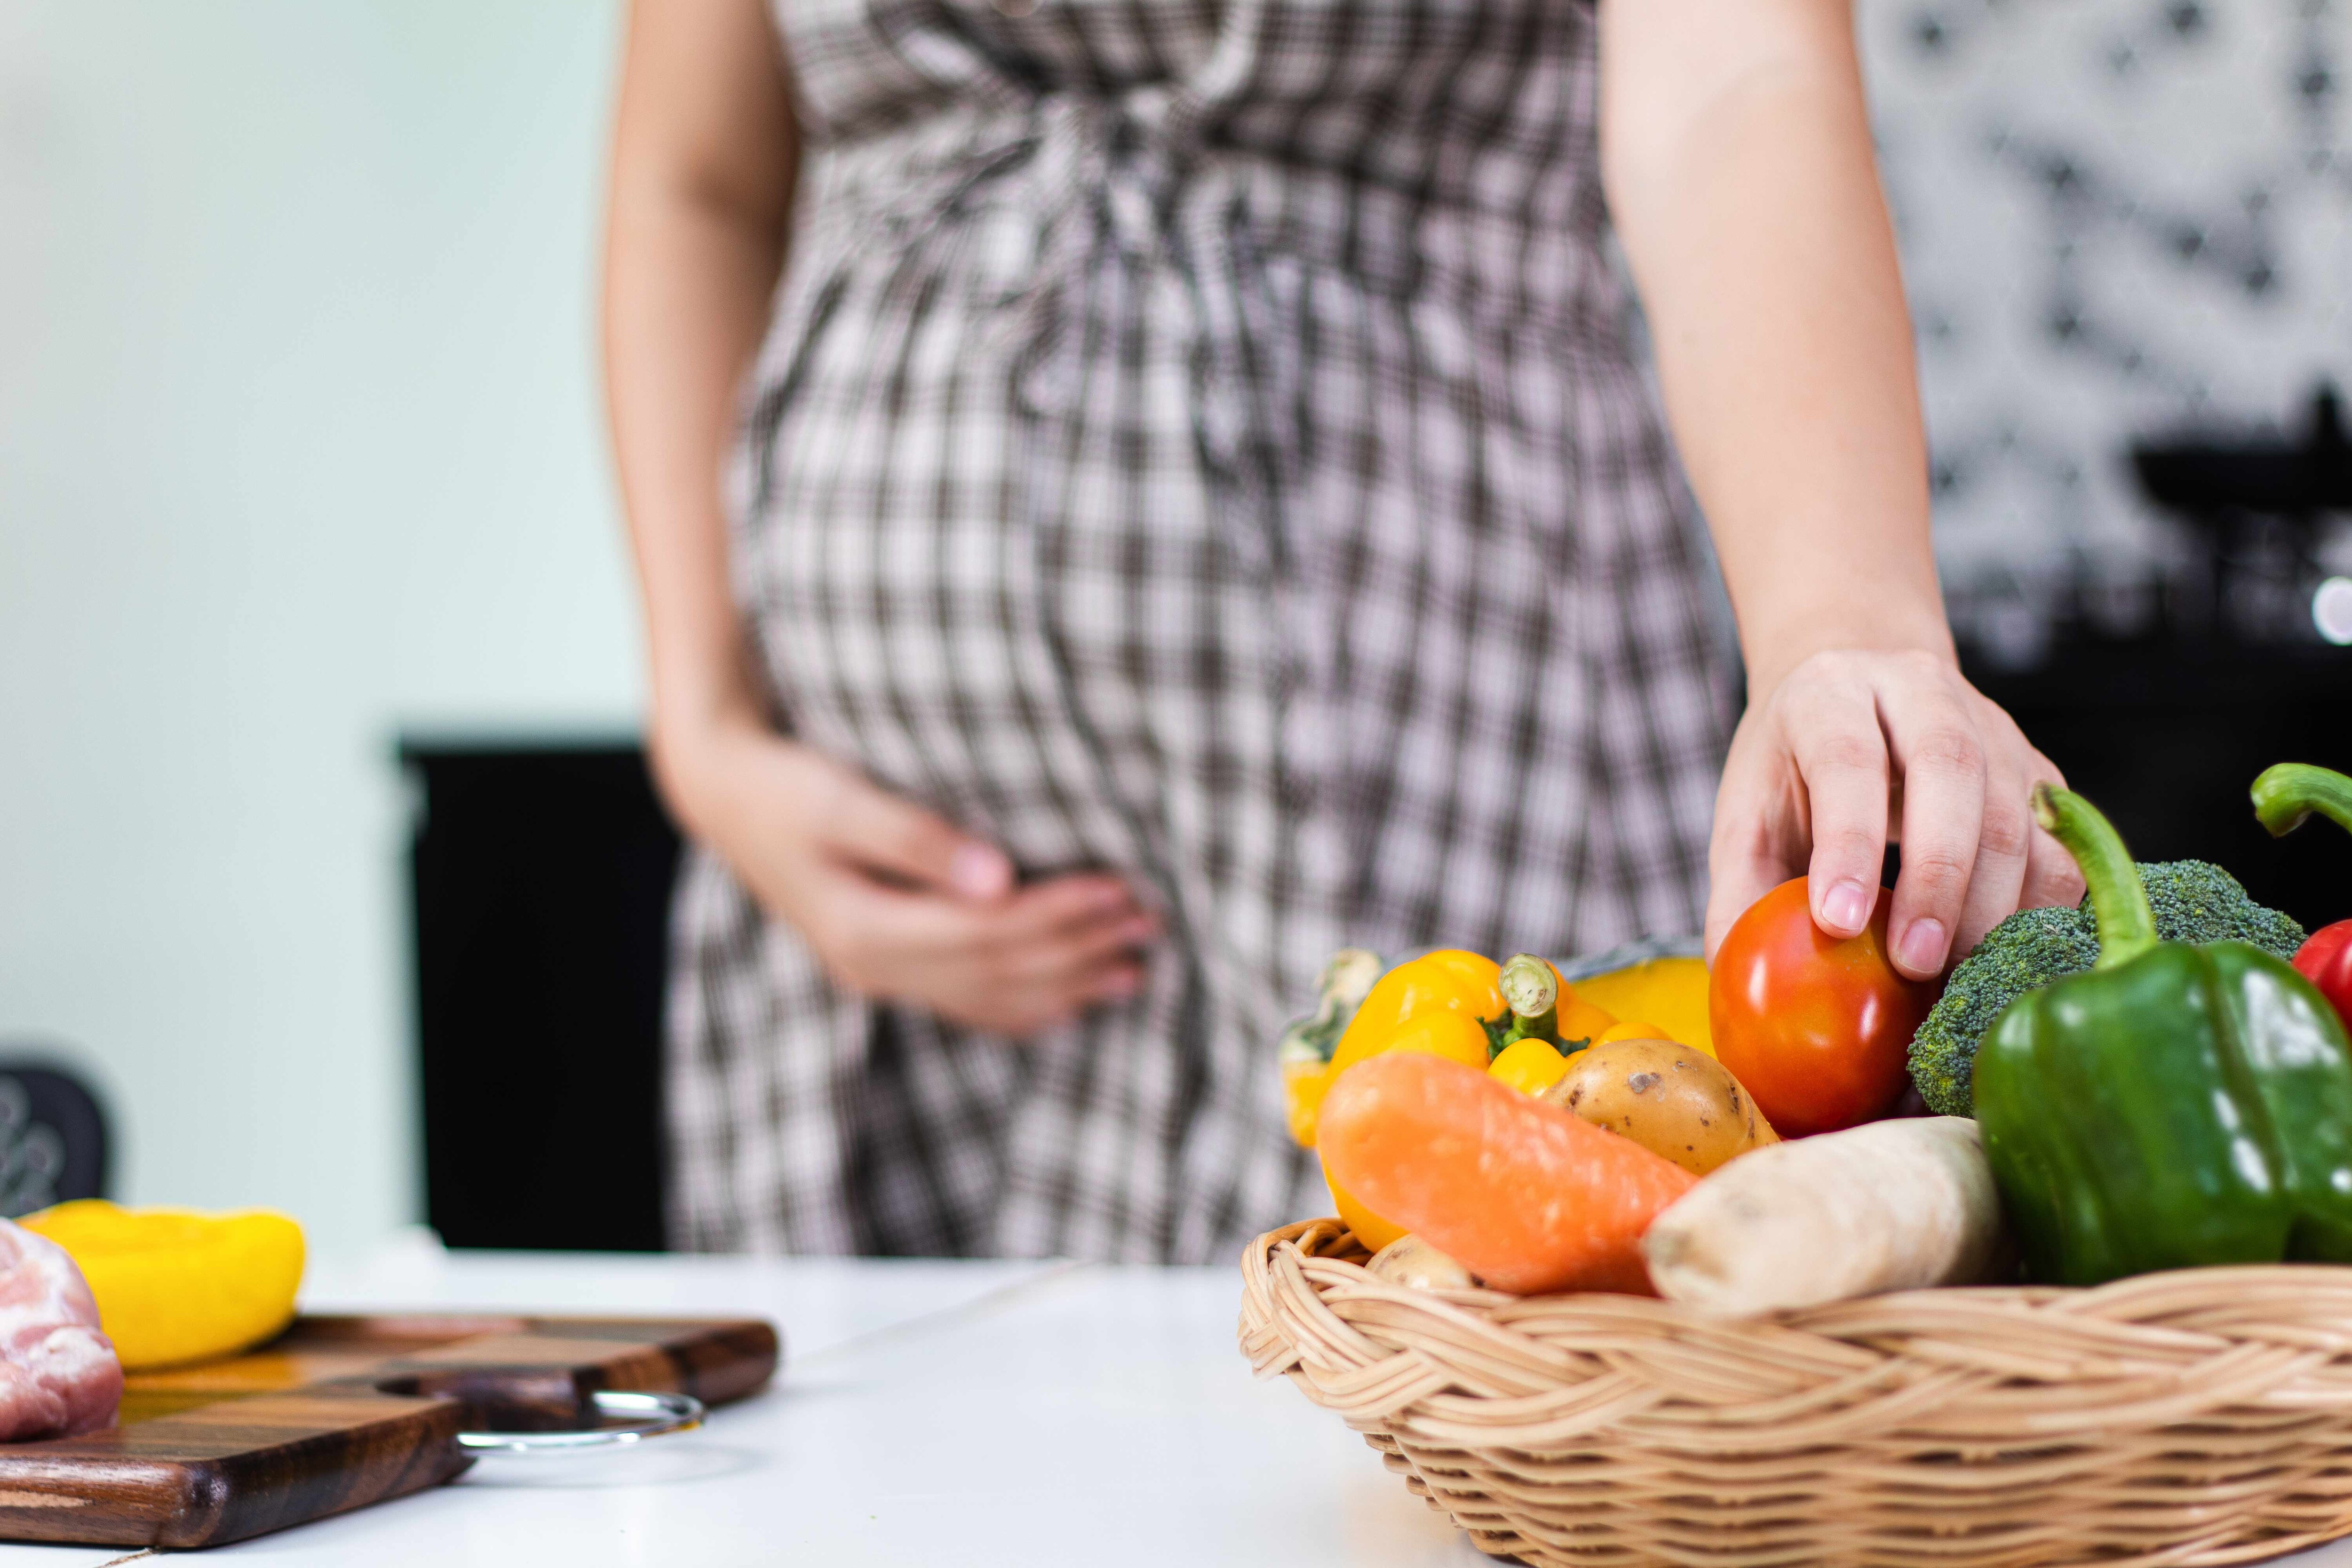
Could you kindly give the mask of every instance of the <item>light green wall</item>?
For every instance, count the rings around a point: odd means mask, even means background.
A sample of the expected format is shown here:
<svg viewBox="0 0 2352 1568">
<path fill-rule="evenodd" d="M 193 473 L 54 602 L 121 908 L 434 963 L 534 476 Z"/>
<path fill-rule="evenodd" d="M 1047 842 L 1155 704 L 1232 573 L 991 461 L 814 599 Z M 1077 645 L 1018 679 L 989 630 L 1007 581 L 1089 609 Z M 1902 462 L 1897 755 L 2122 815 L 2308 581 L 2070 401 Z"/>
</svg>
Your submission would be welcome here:
<svg viewBox="0 0 2352 1568">
<path fill-rule="evenodd" d="M 284 1206 L 328 1249 L 356 1245 L 417 1214 L 403 893 L 404 800 L 389 752 L 400 726 L 625 730 L 639 709 L 636 633 L 595 400 L 592 307 L 597 189 L 618 16 L 611 0 L 14 0 L 0 10 L 0 1036 L 53 1036 L 100 1078 L 122 1124 L 122 1185 L 132 1201 Z"/>
</svg>

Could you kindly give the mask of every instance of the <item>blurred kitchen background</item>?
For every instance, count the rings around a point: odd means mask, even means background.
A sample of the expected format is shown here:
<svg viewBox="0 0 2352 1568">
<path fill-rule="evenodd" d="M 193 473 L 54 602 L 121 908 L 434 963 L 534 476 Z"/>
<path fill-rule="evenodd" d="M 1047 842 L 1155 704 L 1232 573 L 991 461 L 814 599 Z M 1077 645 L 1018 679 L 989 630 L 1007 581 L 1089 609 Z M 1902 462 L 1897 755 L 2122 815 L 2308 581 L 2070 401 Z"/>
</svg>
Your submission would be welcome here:
<svg viewBox="0 0 2352 1568">
<path fill-rule="evenodd" d="M 612 0 L 13 0 L 0 10 L 0 1059 L 59 1063 L 95 1086 L 114 1126 L 112 1191 L 131 1201 L 287 1207 L 331 1250 L 428 1215 L 453 1243 L 655 1246 L 652 1037 L 669 839 L 631 743 L 642 700 L 636 629 L 593 383 L 593 293 L 598 184 L 620 16 Z M 2352 0 L 1860 0 L 1883 150 L 1917 316 L 1933 442 L 1939 553 L 1971 670 L 2151 857 L 2206 853 L 2308 921 L 2352 913 L 2352 843 L 2325 825 L 2275 846 L 2253 828 L 2242 792 L 2261 763 L 2288 756 L 2352 766 L 2352 450 L 2327 388 L 2352 387 Z M 0 1084 L 0 1181 L 16 1122 Z"/>
</svg>

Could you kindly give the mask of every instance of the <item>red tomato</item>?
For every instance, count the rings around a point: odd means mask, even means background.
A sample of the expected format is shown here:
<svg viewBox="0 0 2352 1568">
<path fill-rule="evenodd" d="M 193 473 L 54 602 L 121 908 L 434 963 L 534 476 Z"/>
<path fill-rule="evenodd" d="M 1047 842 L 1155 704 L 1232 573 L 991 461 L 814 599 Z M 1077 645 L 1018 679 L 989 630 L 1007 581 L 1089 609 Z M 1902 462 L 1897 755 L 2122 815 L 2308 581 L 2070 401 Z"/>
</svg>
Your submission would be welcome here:
<svg viewBox="0 0 2352 1568">
<path fill-rule="evenodd" d="M 1805 878 L 1784 882 L 1753 904 L 1727 933 L 1709 972 L 1709 1016 L 1717 1056 L 1783 1136 L 1801 1136 L 1854 1126 L 1890 1110 L 1907 1087 L 1907 1046 L 1940 991 L 1939 984 L 1911 982 L 1896 973 L 1886 956 L 1890 897 L 1883 890 L 1865 931 L 1851 939 L 1833 940 L 1813 924 Z"/>
</svg>

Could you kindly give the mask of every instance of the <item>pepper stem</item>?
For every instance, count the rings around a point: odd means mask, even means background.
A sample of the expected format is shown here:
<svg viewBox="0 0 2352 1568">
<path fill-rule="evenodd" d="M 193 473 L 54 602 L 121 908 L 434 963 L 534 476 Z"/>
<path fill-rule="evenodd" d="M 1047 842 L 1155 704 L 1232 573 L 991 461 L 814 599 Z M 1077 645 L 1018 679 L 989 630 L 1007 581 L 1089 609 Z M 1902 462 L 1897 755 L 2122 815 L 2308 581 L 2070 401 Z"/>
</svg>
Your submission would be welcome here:
<svg viewBox="0 0 2352 1568">
<path fill-rule="evenodd" d="M 2158 943 L 2151 909 L 2136 864 L 2114 826 L 2085 798 L 2043 783 L 2035 786 L 2032 801 L 2036 819 L 2072 856 L 2084 875 L 2093 910 L 2100 951 L 2095 968 L 2114 968 L 2137 957 Z"/>
<path fill-rule="evenodd" d="M 2315 811 L 2348 830 L 2352 830 L 2352 777 L 2312 764 L 2286 763 L 2270 766 L 2256 779 L 2250 791 L 2259 822 L 2274 837 L 2282 837 L 2300 826 Z"/>
<path fill-rule="evenodd" d="M 1559 1044 L 1558 1022 L 1559 982 L 1551 964 L 1534 954 L 1521 953 L 1510 957 L 1501 968 L 1498 984 L 1512 1014 L 1504 1043 L 1530 1036 Z"/>
</svg>

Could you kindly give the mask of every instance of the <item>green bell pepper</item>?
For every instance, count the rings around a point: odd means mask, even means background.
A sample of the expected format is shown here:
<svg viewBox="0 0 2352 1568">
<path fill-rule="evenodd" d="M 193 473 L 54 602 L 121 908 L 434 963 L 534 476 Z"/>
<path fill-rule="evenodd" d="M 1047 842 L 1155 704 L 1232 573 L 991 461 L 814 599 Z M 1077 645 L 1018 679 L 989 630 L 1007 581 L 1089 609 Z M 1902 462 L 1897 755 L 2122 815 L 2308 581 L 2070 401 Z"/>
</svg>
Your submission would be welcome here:
<svg viewBox="0 0 2352 1568">
<path fill-rule="evenodd" d="M 2036 818 L 2074 855 L 2088 884 L 2101 952 L 2095 968 L 2019 997 L 1998 1018 L 1976 1062 L 1976 1109 L 1987 1155 L 2034 1279 L 2086 1286 L 2133 1274 L 2181 1267 L 2292 1260 L 2352 1262 L 2352 1047 L 2332 1008 L 2290 964 L 2245 942 L 2158 942 L 2135 866 L 2113 827 L 2082 797 L 2043 785 L 2034 792 Z"/>
</svg>

